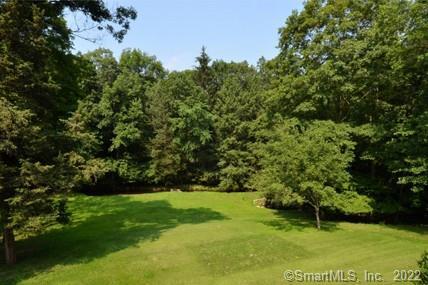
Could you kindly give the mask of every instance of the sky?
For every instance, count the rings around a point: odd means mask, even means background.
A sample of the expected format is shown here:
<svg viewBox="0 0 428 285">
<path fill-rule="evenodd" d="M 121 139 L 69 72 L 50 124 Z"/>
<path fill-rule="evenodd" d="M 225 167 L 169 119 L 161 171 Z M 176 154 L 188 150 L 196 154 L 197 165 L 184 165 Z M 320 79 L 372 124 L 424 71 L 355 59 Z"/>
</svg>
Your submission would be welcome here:
<svg viewBox="0 0 428 285">
<path fill-rule="evenodd" d="M 213 59 L 222 59 L 228 61 L 241 61 L 246 60 L 251 64 L 256 64 L 259 58 L 263 56 L 268 59 L 274 57 L 278 52 L 276 47 L 278 43 L 278 29 L 283 26 L 287 17 L 291 14 L 292 10 L 300 10 L 303 5 L 303 0 L 106 0 L 107 8 L 113 8 L 120 6 L 132 6 L 137 10 L 138 16 L 136 20 L 131 23 L 131 27 L 122 43 L 117 43 L 107 32 L 88 32 L 80 34 L 86 37 L 97 38 L 97 43 L 93 43 L 76 37 L 74 41 L 74 51 L 86 52 L 101 47 L 111 49 L 115 56 L 119 57 L 122 50 L 126 48 L 137 48 L 151 55 L 155 55 L 168 70 L 182 70 L 191 68 L 195 66 L 195 57 L 199 55 L 202 46 L 206 46 L 208 55 Z M 75 28 L 77 22 L 80 28 L 85 27 L 85 17 L 68 13 L 66 18 L 71 28 Z"/>
</svg>

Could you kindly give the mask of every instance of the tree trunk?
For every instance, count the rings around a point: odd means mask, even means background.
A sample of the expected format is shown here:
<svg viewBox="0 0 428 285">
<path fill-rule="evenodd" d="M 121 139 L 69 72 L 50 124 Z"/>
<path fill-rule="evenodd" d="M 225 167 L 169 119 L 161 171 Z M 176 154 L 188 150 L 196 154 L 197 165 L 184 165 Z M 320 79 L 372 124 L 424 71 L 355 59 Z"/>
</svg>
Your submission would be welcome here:
<svg viewBox="0 0 428 285">
<path fill-rule="evenodd" d="M 376 175 L 375 161 L 373 159 L 370 163 L 370 168 L 371 178 L 374 179 Z"/>
<path fill-rule="evenodd" d="M 15 243 L 15 239 L 13 231 L 13 229 L 8 228 L 4 228 L 3 231 L 3 235 L 5 252 L 6 264 L 11 265 L 15 264 L 16 262 Z"/>
<path fill-rule="evenodd" d="M 315 207 L 314 209 L 315 209 L 316 222 L 316 226 L 319 231 L 321 229 L 320 220 L 320 214 L 319 207 Z"/>
</svg>

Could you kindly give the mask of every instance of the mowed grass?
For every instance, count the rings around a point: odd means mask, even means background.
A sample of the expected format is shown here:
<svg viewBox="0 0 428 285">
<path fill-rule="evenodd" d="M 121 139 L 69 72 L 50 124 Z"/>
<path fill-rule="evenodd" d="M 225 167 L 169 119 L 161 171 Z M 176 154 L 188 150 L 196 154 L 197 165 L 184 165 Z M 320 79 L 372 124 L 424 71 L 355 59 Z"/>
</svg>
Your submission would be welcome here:
<svg viewBox="0 0 428 285">
<path fill-rule="evenodd" d="M 428 249 L 428 229 L 423 227 L 408 227 L 328 222 L 320 232 L 315 229 L 311 218 L 294 211 L 278 211 L 254 207 L 251 201 L 257 197 L 257 193 L 186 193 L 182 192 L 95 197 L 75 196 L 70 200 L 70 210 L 73 215 L 72 223 L 67 226 L 54 228 L 43 235 L 17 241 L 19 263 L 13 269 L 0 264 L 0 284 L 103 284 L 288 284 L 283 278 L 283 272 L 288 269 L 298 269 L 308 272 L 320 272 L 328 270 L 355 270 L 362 280 L 364 270 L 381 273 L 385 279 L 384 284 L 392 284 L 393 269 L 415 269 L 417 260 L 424 249 Z"/>
</svg>

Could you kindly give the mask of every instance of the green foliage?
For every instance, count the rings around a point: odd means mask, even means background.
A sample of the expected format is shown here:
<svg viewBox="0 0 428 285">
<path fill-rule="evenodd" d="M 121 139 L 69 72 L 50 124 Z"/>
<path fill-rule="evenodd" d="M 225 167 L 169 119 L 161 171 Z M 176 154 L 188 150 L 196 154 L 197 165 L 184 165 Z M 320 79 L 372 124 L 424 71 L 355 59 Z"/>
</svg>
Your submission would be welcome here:
<svg viewBox="0 0 428 285">
<path fill-rule="evenodd" d="M 208 109 L 206 92 L 199 87 L 192 81 L 190 74 L 180 73 L 171 73 L 166 79 L 157 83 L 148 93 L 149 99 L 148 111 L 153 134 L 149 145 L 151 158 L 150 165 L 147 174 L 149 178 L 156 183 L 182 183 L 196 179 L 203 169 L 203 153 L 207 144 L 211 140 L 212 116 Z"/>
<path fill-rule="evenodd" d="M 166 74 L 166 73 L 161 63 L 155 56 L 151 56 L 147 54 L 142 52 L 138 49 L 125 49 L 122 53 L 119 62 L 119 66 L 123 74 L 127 72 L 126 71 L 137 74 L 141 77 L 145 85 L 145 89 L 149 87 L 158 80 L 163 78 Z"/>
<path fill-rule="evenodd" d="M 318 212 L 321 207 L 332 208 L 348 214 L 353 213 L 366 213 L 371 211 L 368 198 L 359 195 L 350 188 L 351 177 L 348 168 L 354 157 L 353 151 L 355 144 L 350 138 L 350 127 L 344 124 L 336 124 L 330 121 L 315 121 L 311 123 L 304 123 L 293 120 L 283 122 L 271 135 L 268 143 L 258 146 L 258 154 L 261 159 L 261 170 L 253 178 L 254 187 L 264 192 L 270 202 L 287 206 L 292 206 L 307 203 Z"/>
<path fill-rule="evenodd" d="M 408 55 L 408 46 L 402 43 L 409 41 L 414 30 L 422 28 L 423 20 L 413 22 L 413 1 L 343 1 L 339 3 L 335 1 L 308 1 L 302 12 L 293 14 L 287 19 L 286 26 L 281 29 L 280 42 L 281 52 L 278 59 L 285 74 L 277 88 L 282 91 L 275 100 L 280 100 L 287 111 L 300 116 L 339 121 L 349 120 L 356 123 L 382 122 L 406 114 L 408 105 L 413 103 L 411 99 L 422 86 L 419 80 L 422 70 L 411 69 L 408 60 L 417 54 Z M 412 86 L 403 90 L 403 86 Z"/>
<path fill-rule="evenodd" d="M 84 60 L 71 54 L 72 39 L 73 35 L 64 18 L 64 11 L 68 9 L 74 12 L 81 12 L 92 19 L 100 29 L 105 28 L 120 41 L 129 28 L 129 20 L 136 18 L 136 12 L 131 8 L 118 7 L 115 13 L 104 7 L 104 1 L 25 1 L 7 0 L 0 2 L 0 178 L 0 225 L 4 232 L 4 244 L 6 251 L 6 263 L 13 264 L 16 260 L 14 246 L 14 230 L 26 234 L 31 234 L 42 230 L 48 225 L 55 222 L 67 222 L 65 195 L 74 186 L 73 169 L 69 168 L 67 155 L 62 154 L 70 151 L 70 142 L 64 136 L 59 123 L 76 107 L 76 102 L 90 82 L 81 82 L 87 72 Z M 119 31 L 113 25 L 121 27 Z"/>
<path fill-rule="evenodd" d="M 63 91 L 60 97 L 61 87 L 69 87 L 75 82 L 63 82 L 64 79 L 59 71 L 66 71 L 68 65 L 72 64 L 72 56 L 66 54 L 70 45 L 69 34 L 66 24 L 58 14 L 50 8 L 46 1 L 42 1 L 36 5 L 28 1 L 1 1 L 0 6 L 0 59 L 0 75 L 1 96 L 22 109 L 31 109 L 33 113 L 46 120 L 52 120 L 61 113 L 67 100 L 73 107 L 71 95 L 67 91 Z"/>
<path fill-rule="evenodd" d="M 195 82 L 210 95 L 210 103 L 212 102 L 213 98 L 212 99 L 214 89 L 212 91 L 213 85 L 212 87 L 213 79 L 213 74 L 212 69 L 209 64 L 210 64 L 211 60 L 207 53 L 206 54 L 206 49 L 203 45 L 200 56 L 199 56 L 195 59 L 198 64 L 195 69 L 196 69 L 194 74 Z"/>
<path fill-rule="evenodd" d="M 284 117 L 295 117 L 305 120 L 332 120 L 339 123 L 345 122 L 355 127 L 353 139 L 356 143 L 355 151 L 356 157 L 352 165 L 353 175 L 363 178 L 357 181 L 365 181 L 365 185 L 358 185 L 357 188 L 373 188 L 366 191 L 377 201 L 375 208 L 381 212 L 426 211 L 426 185 L 425 160 L 426 144 L 424 133 L 427 102 L 427 84 L 426 69 L 428 65 L 427 46 L 428 9 L 425 1 L 322 1 L 315 0 L 306 2 L 302 11 L 293 13 L 280 31 L 280 55 L 271 62 L 263 64 L 272 89 L 267 92 L 267 103 L 270 118 L 279 114 Z M 369 180 L 373 182 L 371 186 L 366 185 Z M 378 187 L 379 181 L 384 187 Z"/>
<path fill-rule="evenodd" d="M 41 128 L 34 123 L 34 115 L 27 110 L 20 110 L 5 99 L 0 97 L 0 139 L 0 157 L 2 162 L 0 168 L 0 214 L 2 227 L 17 230 L 23 234 L 39 232 L 47 225 L 57 222 L 59 217 L 65 210 L 63 202 L 65 198 L 64 194 L 69 190 L 71 186 L 63 172 L 59 161 L 51 161 L 57 164 L 49 164 L 38 162 L 39 158 L 46 142 L 46 137 L 42 137 Z"/>
<path fill-rule="evenodd" d="M 428 252 L 426 251 L 424 251 L 424 252 L 421 257 L 421 258 L 418 262 L 419 268 L 421 273 L 420 277 L 420 281 L 416 282 L 416 284 L 428 284 Z"/>
<path fill-rule="evenodd" d="M 428 183 L 428 111 L 422 114 L 395 126 L 393 136 L 387 143 L 385 153 L 388 158 L 387 165 L 397 180 L 397 184 L 407 186 L 411 191 L 407 194 L 406 201 L 401 202 L 411 202 L 414 207 L 423 207 L 428 205 L 428 193 L 427 189 Z"/>
<path fill-rule="evenodd" d="M 219 74 L 219 67 L 222 66 L 223 77 L 227 73 L 227 76 L 222 83 L 221 88 L 216 95 L 216 99 L 213 111 L 215 118 L 214 123 L 216 147 L 216 151 L 218 158 L 219 188 L 228 191 L 241 191 L 249 188 L 248 180 L 253 172 L 256 164 L 255 157 L 252 152 L 250 147 L 256 138 L 256 131 L 259 127 L 256 120 L 262 111 L 262 99 L 260 95 L 260 88 L 259 79 L 256 71 L 245 64 L 239 65 L 235 64 L 215 63 L 216 74 Z M 235 75 L 233 70 L 239 66 L 238 72 Z"/>
<path fill-rule="evenodd" d="M 159 62 L 154 58 L 135 50 L 125 50 L 121 57 L 119 66 L 112 58 L 107 57 L 107 63 L 101 59 L 98 53 L 105 54 L 110 54 L 103 49 L 89 54 L 88 59 L 95 59 L 94 63 L 96 72 L 95 78 L 105 77 L 101 82 L 105 83 L 101 90 L 96 89 L 79 103 L 79 107 L 67 123 L 69 136 L 74 139 L 77 146 L 72 157 L 74 166 L 81 171 L 77 178 L 82 178 L 84 183 L 90 182 L 95 183 L 101 178 L 107 176 L 117 179 L 124 183 L 143 181 L 148 158 L 149 125 L 146 109 L 147 102 L 146 89 L 152 85 L 157 78 L 163 74 L 163 69 Z M 117 184 L 120 181 L 109 181 Z M 120 67 L 116 72 L 115 66 Z"/>
<path fill-rule="evenodd" d="M 88 80 L 92 79 L 92 83 L 88 87 L 93 89 L 100 93 L 105 86 L 111 86 L 117 77 L 119 73 L 119 67 L 117 62 L 113 55 L 112 51 L 107 49 L 99 48 L 95 50 L 82 55 L 87 62 L 88 78 L 83 79 L 88 81 Z M 89 93 L 93 90 L 90 89 L 85 91 Z"/>
</svg>

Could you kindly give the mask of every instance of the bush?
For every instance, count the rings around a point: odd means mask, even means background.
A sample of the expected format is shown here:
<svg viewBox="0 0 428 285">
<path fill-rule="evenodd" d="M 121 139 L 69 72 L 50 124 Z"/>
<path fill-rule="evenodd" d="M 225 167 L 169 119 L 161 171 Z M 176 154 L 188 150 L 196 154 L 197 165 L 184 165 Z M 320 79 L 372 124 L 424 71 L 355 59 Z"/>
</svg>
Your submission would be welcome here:
<svg viewBox="0 0 428 285">
<path fill-rule="evenodd" d="M 424 252 L 421 257 L 421 258 L 418 262 L 419 268 L 421 272 L 420 279 L 416 284 L 428 284 L 428 251 L 424 251 Z"/>
</svg>

